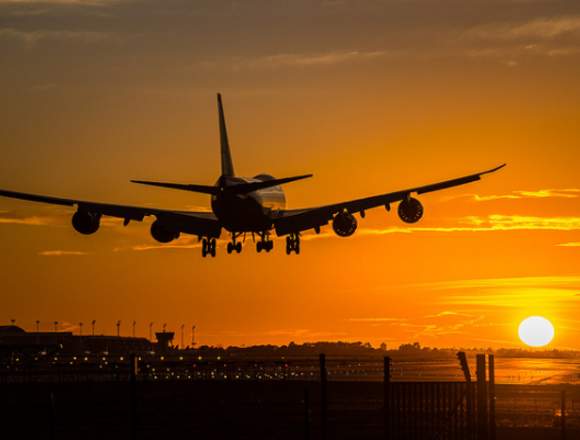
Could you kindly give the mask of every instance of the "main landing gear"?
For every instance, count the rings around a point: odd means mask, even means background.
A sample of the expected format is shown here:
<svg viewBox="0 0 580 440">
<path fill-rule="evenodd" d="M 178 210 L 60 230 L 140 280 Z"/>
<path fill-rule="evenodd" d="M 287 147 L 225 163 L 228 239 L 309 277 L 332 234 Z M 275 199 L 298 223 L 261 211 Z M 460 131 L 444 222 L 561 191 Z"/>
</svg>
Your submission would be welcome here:
<svg viewBox="0 0 580 440">
<path fill-rule="evenodd" d="M 205 256 L 210 255 L 213 257 L 217 256 L 216 255 L 216 239 L 204 238 L 202 241 L 202 257 L 207 257 Z"/>
<path fill-rule="evenodd" d="M 232 241 L 227 244 L 227 253 L 230 254 L 234 251 L 239 254 L 242 250 L 242 244 L 241 242 L 237 242 L 237 237 L 241 234 L 237 233 L 232 233 Z"/>
<path fill-rule="evenodd" d="M 297 255 L 300 254 L 300 237 L 299 233 L 291 233 L 286 239 L 286 251 L 287 255 L 290 255 L 294 251 Z"/>
<path fill-rule="evenodd" d="M 256 243 L 256 249 L 259 254 L 263 249 L 266 252 L 270 252 L 273 248 L 273 244 L 274 244 L 272 240 L 270 240 L 269 235 L 269 234 L 265 232 L 260 234 L 260 239 L 261 240 Z"/>
</svg>

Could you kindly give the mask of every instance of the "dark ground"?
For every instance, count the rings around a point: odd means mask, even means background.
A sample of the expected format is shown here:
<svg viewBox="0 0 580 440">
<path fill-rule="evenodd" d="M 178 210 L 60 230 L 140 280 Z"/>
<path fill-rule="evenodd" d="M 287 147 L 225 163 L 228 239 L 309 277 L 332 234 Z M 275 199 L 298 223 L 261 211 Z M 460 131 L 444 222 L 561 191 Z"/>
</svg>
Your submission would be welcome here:
<svg viewBox="0 0 580 440">
<path fill-rule="evenodd" d="M 139 382 L 136 386 L 136 418 L 137 424 L 136 439 L 175 439 L 179 438 L 202 439 L 228 438 L 243 439 L 306 439 L 306 423 L 304 397 L 308 389 L 311 410 L 309 431 L 310 439 L 320 439 L 319 386 L 318 382 L 286 381 L 209 381 L 165 382 Z M 130 383 L 126 382 L 86 382 L 82 383 L 40 384 L 0 384 L 1 438 L 31 439 L 35 438 L 50 439 L 53 431 L 55 439 L 131 439 L 130 423 L 131 417 Z M 329 415 L 327 439 L 383 439 L 382 384 L 375 382 L 329 382 L 328 387 Z M 502 395 L 507 399 L 508 390 L 498 391 L 498 416 L 503 426 L 498 429 L 498 439 L 514 440 L 561 439 L 557 419 L 547 421 L 556 427 L 507 427 L 511 423 L 507 413 L 500 413 Z M 539 411 L 546 415 L 546 411 L 536 403 L 520 411 L 514 406 L 517 402 L 512 399 L 509 404 L 515 414 L 519 414 L 514 423 L 523 424 L 529 419 L 531 425 L 539 419 L 532 412 Z M 569 429 L 568 439 L 580 438 L 580 432 Z M 432 434 L 425 432 L 419 438 L 433 438 Z"/>
</svg>

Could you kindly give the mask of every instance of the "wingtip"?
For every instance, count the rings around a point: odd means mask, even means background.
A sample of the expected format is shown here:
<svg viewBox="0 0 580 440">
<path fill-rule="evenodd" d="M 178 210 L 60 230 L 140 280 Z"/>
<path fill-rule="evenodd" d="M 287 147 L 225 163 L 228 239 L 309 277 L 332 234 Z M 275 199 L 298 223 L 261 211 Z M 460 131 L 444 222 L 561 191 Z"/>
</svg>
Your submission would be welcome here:
<svg viewBox="0 0 580 440">
<path fill-rule="evenodd" d="M 486 171 L 483 173 L 481 174 L 486 174 L 495 172 L 503 168 L 508 164 L 506 163 L 504 163 L 491 169 Z"/>
</svg>

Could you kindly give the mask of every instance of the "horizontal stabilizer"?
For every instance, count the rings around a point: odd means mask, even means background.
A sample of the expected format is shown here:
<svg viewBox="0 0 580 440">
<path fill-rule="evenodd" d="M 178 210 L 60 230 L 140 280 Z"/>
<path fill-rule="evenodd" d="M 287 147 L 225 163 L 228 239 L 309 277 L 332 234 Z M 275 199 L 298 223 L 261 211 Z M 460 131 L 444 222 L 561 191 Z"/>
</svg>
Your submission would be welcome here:
<svg viewBox="0 0 580 440">
<path fill-rule="evenodd" d="M 218 190 L 217 187 L 213 186 L 190 184 L 182 184 L 172 183 L 156 182 L 135 180 L 131 180 L 132 183 L 134 183 L 152 186 L 174 189 L 182 190 L 201 193 L 208 194 L 217 194 Z"/>
<path fill-rule="evenodd" d="M 227 188 L 227 192 L 228 191 L 239 194 L 243 194 L 287 183 L 312 177 L 312 174 L 305 175 L 295 176 L 292 177 L 277 179 L 256 182 L 244 183 L 238 184 Z"/>
</svg>

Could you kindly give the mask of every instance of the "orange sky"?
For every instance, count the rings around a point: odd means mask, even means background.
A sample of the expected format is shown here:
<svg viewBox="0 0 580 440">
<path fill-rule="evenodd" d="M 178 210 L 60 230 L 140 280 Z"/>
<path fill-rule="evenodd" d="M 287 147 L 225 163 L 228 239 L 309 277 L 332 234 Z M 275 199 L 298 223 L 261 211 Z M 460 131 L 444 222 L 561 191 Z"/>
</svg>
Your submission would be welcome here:
<svg viewBox="0 0 580 440">
<path fill-rule="evenodd" d="M 19 2 L 0 0 L 0 79 L 2 86 L 0 188 L 95 200 L 183 209 L 210 208 L 206 196 L 130 185 L 131 178 L 212 184 L 218 176 L 219 164 L 215 91 L 223 92 L 236 171 L 246 176 L 267 172 L 279 177 L 314 172 L 314 179 L 286 186 L 289 207 L 298 208 L 385 192 L 478 171 L 506 161 L 509 167 L 475 184 L 421 197 L 427 211 L 422 222 L 410 228 L 381 208 L 368 213 L 351 239 L 334 237 L 329 226 L 320 237 L 305 237 L 302 255 L 287 257 L 279 241 L 272 255 L 257 254 L 250 244 L 241 255 L 228 256 L 220 247 L 217 259 L 202 259 L 194 240 L 184 237 L 173 246 L 159 246 L 148 234 L 149 221 L 123 228 L 119 220 L 107 221 L 96 236 L 82 237 L 70 228 L 70 210 L 0 199 L 0 278 L 0 319 L 32 329 L 37 318 L 47 330 L 55 319 L 77 332 L 76 323 L 97 319 L 97 331 L 113 333 L 118 318 L 126 335 L 134 319 L 139 333 L 146 336 L 148 321 L 174 329 L 197 324 L 199 342 L 223 345 L 323 340 L 360 340 L 393 345 L 414 341 L 437 346 L 519 346 L 517 324 L 530 314 L 543 314 L 556 324 L 555 347 L 580 349 L 578 310 L 580 298 L 580 133 L 580 7 L 568 2 L 474 1 L 470 3 L 417 1 L 188 2 L 47 0 Z"/>
</svg>

